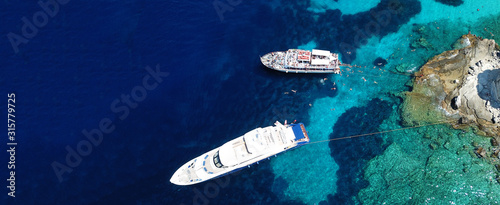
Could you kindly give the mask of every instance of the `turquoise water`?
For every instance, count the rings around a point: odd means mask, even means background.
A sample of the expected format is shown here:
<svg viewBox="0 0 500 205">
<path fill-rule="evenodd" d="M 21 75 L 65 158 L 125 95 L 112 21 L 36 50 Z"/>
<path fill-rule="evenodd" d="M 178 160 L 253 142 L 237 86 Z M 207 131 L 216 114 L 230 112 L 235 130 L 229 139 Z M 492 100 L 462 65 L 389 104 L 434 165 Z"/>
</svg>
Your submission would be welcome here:
<svg viewBox="0 0 500 205">
<path fill-rule="evenodd" d="M 499 31 L 500 25 L 495 23 L 500 13 L 500 4 L 494 0 L 480 1 L 468 1 L 457 7 L 445 5 L 432 0 L 421 0 L 422 11 L 400 27 L 397 31 L 383 37 L 373 36 L 367 39 L 365 44 L 356 49 L 356 58 L 350 63 L 362 67 L 344 71 L 342 75 L 333 75 L 321 80 L 326 88 L 335 88 L 336 96 L 313 100 L 309 111 L 310 119 L 308 130 L 312 141 L 326 140 L 332 138 L 345 137 L 332 132 L 339 122 L 339 118 L 355 108 L 364 108 L 373 98 L 395 103 L 390 108 L 389 115 L 374 132 L 401 128 L 398 106 L 400 102 L 400 94 L 410 88 L 406 85 L 410 77 L 393 73 L 398 65 L 408 73 L 414 72 L 431 57 L 451 48 L 452 44 L 462 35 L 466 34 L 470 31 L 485 38 L 495 38 L 489 32 Z M 370 204 L 420 203 L 442 204 L 497 203 L 500 198 L 500 185 L 494 180 L 497 174 L 494 167 L 486 161 L 476 158 L 470 152 L 473 141 L 487 146 L 490 140 L 475 135 L 472 131 L 458 131 L 445 126 L 432 126 L 423 128 L 405 130 L 376 136 L 382 140 L 381 145 L 387 147 L 384 152 L 368 161 L 361 173 L 360 181 L 367 180 L 359 194 L 354 194 L 352 201 Z M 302 201 L 307 204 L 317 204 L 323 201 L 339 202 L 336 193 L 346 191 L 339 188 L 339 165 L 329 152 L 337 152 L 327 143 L 321 143 L 306 146 L 272 160 L 271 164 L 276 178 L 284 179 L 290 185 L 283 193 L 288 198 Z M 380 1 L 329 1 L 316 1 L 312 0 L 310 10 L 319 13 L 338 8 L 344 16 L 366 11 L 377 5 Z M 424 37 L 432 46 L 419 48 L 409 47 L 415 40 Z M 317 39 L 312 39 L 307 43 L 298 48 L 318 48 Z M 383 67 L 373 65 L 373 61 L 379 57 L 389 62 Z M 429 149 L 430 143 L 436 143 L 435 149 Z M 345 155 L 356 155 L 348 150 Z M 349 129 L 336 127 L 336 130 Z"/>
</svg>

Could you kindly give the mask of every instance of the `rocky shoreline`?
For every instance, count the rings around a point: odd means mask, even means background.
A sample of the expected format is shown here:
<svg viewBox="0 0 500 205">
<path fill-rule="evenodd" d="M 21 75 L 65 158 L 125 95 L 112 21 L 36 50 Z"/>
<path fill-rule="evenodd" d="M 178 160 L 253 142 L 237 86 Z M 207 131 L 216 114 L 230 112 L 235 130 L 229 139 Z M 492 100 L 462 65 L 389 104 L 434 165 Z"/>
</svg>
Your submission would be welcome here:
<svg viewBox="0 0 500 205">
<path fill-rule="evenodd" d="M 499 47 L 494 40 L 484 39 L 471 34 L 462 36 L 454 45 L 455 50 L 448 51 L 436 56 L 425 64 L 415 75 L 412 91 L 405 93 L 405 98 L 402 110 L 404 124 L 408 126 L 418 125 L 424 123 L 432 123 L 448 121 L 456 128 L 465 128 L 472 126 L 477 129 L 477 134 L 494 137 L 500 142 L 500 54 Z"/>
<path fill-rule="evenodd" d="M 444 52 L 434 57 L 420 68 L 411 84 L 412 90 L 402 94 L 401 119 L 406 127 L 418 126 L 400 133 L 388 133 L 387 137 L 393 141 L 382 154 L 370 160 L 365 168 L 364 177 L 370 184 L 359 192 L 358 197 L 363 204 L 378 204 L 382 202 L 389 204 L 443 204 L 447 203 L 466 204 L 488 204 L 497 203 L 500 196 L 500 132 L 500 89 L 500 54 L 499 47 L 494 40 L 482 39 L 476 36 L 469 34 L 461 37 L 454 45 L 454 50 Z M 440 123 L 452 125 L 455 129 L 448 129 L 448 125 L 435 125 Z M 406 73 L 405 69 L 397 72 Z M 393 119 L 394 123 L 400 119 Z M 434 126 L 424 126 L 434 124 Z"/>
</svg>

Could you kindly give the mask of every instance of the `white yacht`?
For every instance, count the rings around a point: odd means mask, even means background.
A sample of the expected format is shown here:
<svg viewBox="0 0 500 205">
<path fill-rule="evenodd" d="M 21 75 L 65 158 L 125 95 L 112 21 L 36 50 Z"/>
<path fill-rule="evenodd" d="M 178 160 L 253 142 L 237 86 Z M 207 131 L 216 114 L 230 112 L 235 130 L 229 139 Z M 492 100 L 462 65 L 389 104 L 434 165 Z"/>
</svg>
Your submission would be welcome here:
<svg viewBox="0 0 500 205">
<path fill-rule="evenodd" d="M 274 126 L 270 126 L 262 128 L 257 128 L 212 150 L 189 161 L 179 168 L 171 177 L 170 182 L 177 185 L 190 185 L 202 182 L 222 176 L 246 167 L 269 157 L 277 154 L 305 144 L 310 141 L 303 123 L 284 125 L 277 121 Z"/>
<path fill-rule="evenodd" d="M 297 49 L 290 49 L 286 51 L 281 51 L 273 52 L 266 54 L 260 58 L 262 63 L 268 68 L 283 72 L 290 73 L 331 73 L 340 74 L 340 66 L 350 66 L 347 64 L 342 64 L 340 61 L 337 53 L 331 53 L 330 51 L 324 50 L 312 49 L 312 51 Z"/>
</svg>

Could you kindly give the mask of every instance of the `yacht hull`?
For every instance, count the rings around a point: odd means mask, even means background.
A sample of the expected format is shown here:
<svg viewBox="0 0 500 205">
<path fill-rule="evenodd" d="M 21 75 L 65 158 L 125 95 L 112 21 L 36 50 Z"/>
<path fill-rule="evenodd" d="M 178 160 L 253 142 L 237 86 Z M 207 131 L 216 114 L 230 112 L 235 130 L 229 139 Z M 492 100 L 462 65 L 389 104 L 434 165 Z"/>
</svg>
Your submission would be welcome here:
<svg viewBox="0 0 500 205">
<path fill-rule="evenodd" d="M 276 126 L 271 126 L 263 128 L 257 128 L 248 132 L 244 135 L 230 141 L 221 146 L 207 152 L 187 162 L 176 171 L 170 179 L 171 183 L 178 185 L 190 185 L 221 177 L 247 167 L 258 162 L 278 154 L 303 145 L 309 143 L 309 138 L 303 124 L 302 123 L 287 125 L 283 125 L 277 122 Z"/>
</svg>

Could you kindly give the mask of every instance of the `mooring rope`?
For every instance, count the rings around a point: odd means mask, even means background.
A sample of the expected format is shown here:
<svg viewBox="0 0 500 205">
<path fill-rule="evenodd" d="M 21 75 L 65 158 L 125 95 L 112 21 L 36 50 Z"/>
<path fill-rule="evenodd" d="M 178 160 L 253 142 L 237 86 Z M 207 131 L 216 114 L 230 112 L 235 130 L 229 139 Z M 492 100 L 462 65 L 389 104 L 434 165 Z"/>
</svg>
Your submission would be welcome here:
<svg viewBox="0 0 500 205">
<path fill-rule="evenodd" d="M 391 130 L 376 132 L 364 134 L 349 136 L 345 137 L 337 138 L 326 140 L 319 141 L 307 143 L 308 144 L 313 144 L 325 142 L 340 140 L 354 138 L 365 136 L 374 135 L 379 134 L 392 132 L 404 130 L 408 129 L 412 129 L 422 127 L 431 126 L 440 124 L 444 124 L 449 123 L 454 121 L 446 121 L 444 122 L 439 122 L 425 125 L 421 125 L 410 127 L 402 128 Z"/>
</svg>

